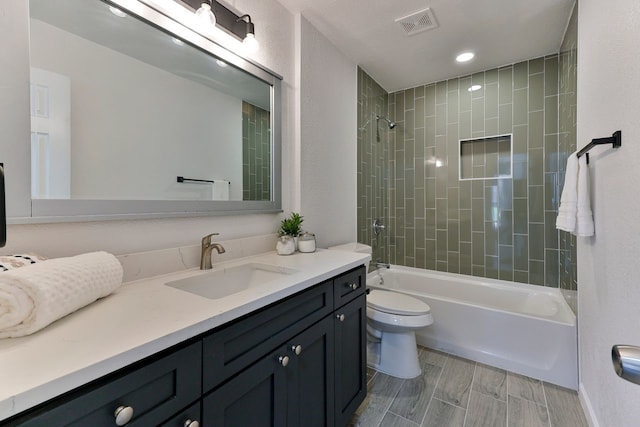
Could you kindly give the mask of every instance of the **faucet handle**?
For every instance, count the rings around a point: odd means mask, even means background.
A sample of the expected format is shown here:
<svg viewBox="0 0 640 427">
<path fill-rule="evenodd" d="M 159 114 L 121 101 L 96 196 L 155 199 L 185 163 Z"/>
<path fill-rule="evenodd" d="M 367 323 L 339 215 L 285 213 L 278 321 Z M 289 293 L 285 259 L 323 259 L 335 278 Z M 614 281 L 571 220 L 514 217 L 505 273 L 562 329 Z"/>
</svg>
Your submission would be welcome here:
<svg viewBox="0 0 640 427">
<path fill-rule="evenodd" d="M 207 235 L 202 238 L 202 244 L 210 244 L 211 242 L 211 237 L 214 236 L 219 235 L 219 233 L 212 233 Z"/>
</svg>

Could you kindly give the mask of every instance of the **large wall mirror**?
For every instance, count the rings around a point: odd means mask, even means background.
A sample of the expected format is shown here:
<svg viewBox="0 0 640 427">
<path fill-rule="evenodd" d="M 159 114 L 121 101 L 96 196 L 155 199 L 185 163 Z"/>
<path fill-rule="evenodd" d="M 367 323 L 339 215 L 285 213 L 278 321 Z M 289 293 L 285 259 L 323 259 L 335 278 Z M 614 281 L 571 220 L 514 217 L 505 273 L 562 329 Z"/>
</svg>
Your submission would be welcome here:
<svg viewBox="0 0 640 427">
<path fill-rule="evenodd" d="M 75 217 L 116 218 L 132 215 L 162 216 L 212 214 L 235 212 L 271 212 L 280 210 L 280 77 L 226 50 L 149 6 L 137 1 L 65 0 L 30 0 L 31 144 L 31 196 L 33 217 Z"/>
</svg>

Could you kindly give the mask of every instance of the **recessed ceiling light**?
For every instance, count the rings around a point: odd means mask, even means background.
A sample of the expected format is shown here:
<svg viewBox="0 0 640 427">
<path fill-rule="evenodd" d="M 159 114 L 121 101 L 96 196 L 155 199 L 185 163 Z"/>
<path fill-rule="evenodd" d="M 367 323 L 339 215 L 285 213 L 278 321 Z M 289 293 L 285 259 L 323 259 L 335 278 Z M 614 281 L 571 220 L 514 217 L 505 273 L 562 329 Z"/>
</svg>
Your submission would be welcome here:
<svg viewBox="0 0 640 427">
<path fill-rule="evenodd" d="M 119 17 L 123 18 L 127 16 L 128 15 L 119 9 L 113 6 L 109 6 L 109 10 L 115 15 Z"/>
<path fill-rule="evenodd" d="M 469 87 L 468 90 L 470 92 L 476 91 L 482 88 L 482 86 L 480 85 L 473 85 Z"/>
<path fill-rule="evenodd" d="M 223 67 L 223 68 L 228 66 L 229 65 L 225 62 L 219 59 L 217 59 L 216 62 L 218 66 Z"/>
<path fill-rule="evenodd" d="M 456 61 L 460 63 L 468 62 L 474 58 L 475 54 L 471 52 L 465 52 L 460 54 L 456 57 Z"/>
<path fill-rule="evenodd" d="M 184 44 L 185 43 L 181 40 L 175 37 L 171 37 L 173 43 L 179 46 L 183 46 Z"/>
</svg>

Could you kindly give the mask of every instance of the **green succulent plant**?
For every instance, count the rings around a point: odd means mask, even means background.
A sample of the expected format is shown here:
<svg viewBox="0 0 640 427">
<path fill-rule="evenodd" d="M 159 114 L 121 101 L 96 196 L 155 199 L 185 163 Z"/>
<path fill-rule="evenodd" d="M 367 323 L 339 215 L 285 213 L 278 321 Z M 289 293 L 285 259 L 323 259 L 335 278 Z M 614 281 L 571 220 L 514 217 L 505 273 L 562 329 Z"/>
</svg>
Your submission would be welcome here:
<svg viewBox="0 0 640 427">
<path fill-rule="evenodd" d="M 280 237 L 286 235 L 295 237 L 301 234 L 302 230 L 301 225 L 303 221 L 303 216 L 297 213 L 292 212 L 289 218 L 286 218 L 281 221 L 279 232 Z"/>
</svg>

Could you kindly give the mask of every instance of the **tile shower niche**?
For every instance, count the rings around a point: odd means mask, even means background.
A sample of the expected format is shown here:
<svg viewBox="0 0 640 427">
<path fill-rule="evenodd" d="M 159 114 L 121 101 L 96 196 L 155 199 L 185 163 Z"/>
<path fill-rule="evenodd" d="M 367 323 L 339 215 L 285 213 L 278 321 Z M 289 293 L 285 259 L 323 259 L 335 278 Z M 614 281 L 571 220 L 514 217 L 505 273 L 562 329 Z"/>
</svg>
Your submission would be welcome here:
<svg viewBox="0 0 640 427">
<path fill-rule="evenodd" d="M 512 178 L 513 153 L 512 148 L 512 135 L 508 134 L 495 136 L 460 140 L 459 151 L 459 180 L 494 179 L 507 179 Z"/>
</svg>

